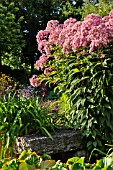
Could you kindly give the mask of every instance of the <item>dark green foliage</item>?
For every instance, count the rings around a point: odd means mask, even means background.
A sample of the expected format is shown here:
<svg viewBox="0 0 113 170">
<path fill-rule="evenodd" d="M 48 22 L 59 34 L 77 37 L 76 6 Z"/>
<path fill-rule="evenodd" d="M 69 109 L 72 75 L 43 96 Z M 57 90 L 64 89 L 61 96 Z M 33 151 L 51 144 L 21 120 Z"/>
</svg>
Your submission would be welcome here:
<svg viewBox="0 0 113 170">
<path fill-rule="evenodd" d="M 17 3 L 21 12 L 20 13 L 23 17 L 24 15 L 24 20 L 22 25 L 22 29 L 23 31 L 27 30 L 27 32 L 24 32 L 24 38 L 26 42 L 26 44 L 24 52 L 24 61 L 29 64 L 31 65 L 31 70 L 35 69 L 34 68 L 34 64 L 35 62 L 40 56 L 41 55 L 37 49 L 36 34 L 37 36 L 38 31 L 43 30 L 46 26 L 48 21 L 51 20 L 58 20 L 61 22 L 62 22 L 69 17 L 76 17 L 76 5 L 73 5 L 71 0 L 62 1 L 60 0 L 37 0 L 27 1 L 29 0 L 23 0 L 19 1 L 17 0 Z M 77 0 L 77 4 L 79 7 L 81 1 L 79 0 L 79 3 Z"/>
<path fill-rule="evenodd" d="M 54 90 L 58 89 L 61 94 L 65 92 L 66 101 L 61 103 L 66 115 L 68 115 L 67 119 L 70 125 L 76 129 L 80 129 L 82 133 L 84 141 L 89 150 L 93 149 L 95 147 L 105 150 L 105 144 L 108 143 L 112 144 L 113 140 L 113 82 L 113 58 L 112 43 L 107 46 L 107 48 L 103 48 L 91 53 L 87 52 L 84 56 L 79 51 L 72 55 L 67 56 L 63 54 L 57 48 L 55 54 L 59 57 L 53 61 L 49 63 L 54 69 L 48 77 L 44 78 L 50 85 L 53 81 L 56 86 Z M 65 109 L 67 103 L 68 108 L 66 111 Z"/>
<path fill-rule="evenodd" d="M 24 42 L 22 34 L 20 30 L 21 30 L 21 28 L 20 24 L 23 19 L 23 17 L 21 16 L 18 18 L 16 18 L 16 14 L 17 14 L 19 10 L 20 9 L 16 7 L 14 2 L 8 3 L 8 4 L 4 2 L 4 4 L 1 3 L 0 6 L 0 36 L 1 34 L 0 43 L 0 67 L 2 63 L 8 64 L 13 67 L 17 68 L 21 67 L 21 63 L 22 49 L 24 46 Z"/>
<path fill-rule="evenodd" d="M 73 123 L 75 128 L 80 128 L 82 132 L 83 138 L 86 139 L 88 149 L 91 149 L 95 147 L 100 148 L 103 150 L 105 149 L 104 144 L 106 143 L 110 143 L 110 145 L 113 141 L 113 86 L 113 60 L 112 56 L 107 54 L 107 48 L 104 52 L 105 54 L 104 58 L 100 58 L 100 54 L 93 54 L 85 56 L 81 55 L 79 55 L 78 62 L 74 65 L 73 63 L 73 67 L 70 72 L 69 70 L 68 77 L 67 86 L 68 90 L 66 90 L 66 92 L 72 105 L 70 115 L 71 113 Z M 73 60 L 70 59 L 70 62 L 69 67 L 72 67 Z"/>
<path fill-rule="evenodd" d="M 61 22 L 70 17 L 74 17 L 78 19 L 79 19 L 80 14 L 76 14 L 76 9 L 83 4 L 82 0 L 77 0 L 75 5 L 73 4 L 71 0 L 62 1 L 60 0 L 30 0 L 32 1 L 24 0 L 4 0 L 6 1 L 1 0 L 1 10 L 0 17 L 1 21 L 0 23 L 0 27 L 2 27 L 2 25 L 7 27 L 7 30 L 4 29 L 4 32 L 3 39 L 1 43 L 4 45 L 4 52 L 3 50 L 3 46 L 0 51 L 5 53 L 4 54 L 1 60 L 2 60 L 3 64 L 7 64 L 17 69 L 19 67 L 27 67 L 32 70 L 34 70 L 34 64 L 35 62 L 40 56 L 41 55 L 37 49 L 37 45 L 36 38 L 37 32 L 44 29 L 46 26 L 48 21 L 51 20 L 58 20 Z M 3 15 L 7 12 L 5 10 L 9 11 L 10 14 L 14 14 L 12 20 L 12 16 L 10 16 L 10 25 L 6 20 L 5 16 Z M 10 42 L 11 47 L 9 52 L 6 47 L 7 47 Z M 14 8 L 9 8 L 10 4 L 14 4 Z M 23 42 L 25 42 L 25 48 L 23 43 Z M 2 23 L 3 21 L 4 19 L 4 23 Z M 18 65 L 17 67 L 17 63 L 18 61 Z M 1 37 L 3 33 L 3 32 L 2 32 Z M 21 23 L 20 21 L 21 18 Z"/>
<path fill-rule="evenodd" d="M 78 13 L 77 10 L 78 8 L 82 7 L 83 3 L 83 0 L 77 0 L 75 1 L 69 0 L 65 1 L 62 1 L 62 2 L 59 7 L 60 7 L 59 10 L 60 15 L 58 19 L 62 22 L 68 18 L 72 17 L 78 19 L 76 20 L 80 20 L 81 16 L 82 15 Z"/>
<path fill-rule="evenodd" d="M 20 83 L 25 85 L 29 83 L 29 79 L 28 81 L 29 75 L 29 71 L 27 71 L 27 69 L 22 68 L 24 69 L 12 69 L 10 66 L 6 65 L 2 65 L 0 68 L 0 72 L 2 72 L 2 73 L 7 75 L 13 78 L 14 80 L 19 82 Z"/>
</svg>

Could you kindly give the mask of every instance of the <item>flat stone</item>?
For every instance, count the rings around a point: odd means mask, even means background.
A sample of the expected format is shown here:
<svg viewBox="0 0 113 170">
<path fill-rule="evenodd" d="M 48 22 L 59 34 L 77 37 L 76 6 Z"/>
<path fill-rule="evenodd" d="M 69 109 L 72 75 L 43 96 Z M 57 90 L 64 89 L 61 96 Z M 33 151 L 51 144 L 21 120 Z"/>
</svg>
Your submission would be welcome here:
<svg viewBox="0 0 113 170">
<path fill-rule="evenodd" d="M 46 136 L 41 136 L 37 134 L 30 135 L 22 137 L 17 137 L 16 140 L 15 152 L 18 154 L 19 154 L 24 150 L 29 150 L 34 151 L 38 154 L 43 154 L 45 153 L 50 154 L 54 154 L 63 152 L 74 151 L 82 151 L 82 153 L 84 149 L 82 143 L 82 139 L 79 131 L 69 130 L 59 130 L 54 133 L 50 134 L 52 135 L 53 140 Z"/>
</svg>

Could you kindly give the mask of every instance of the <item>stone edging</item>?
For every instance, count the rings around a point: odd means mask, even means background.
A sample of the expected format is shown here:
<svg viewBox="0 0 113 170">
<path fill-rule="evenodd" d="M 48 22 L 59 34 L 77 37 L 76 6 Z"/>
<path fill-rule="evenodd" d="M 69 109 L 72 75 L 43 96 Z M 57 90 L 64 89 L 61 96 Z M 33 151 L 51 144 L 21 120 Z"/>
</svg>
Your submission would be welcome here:
<svg viewBox="0 0 113 170">
<path fill-rule="evenodd" d="M 24 150 L 29 150 L 34 151 L 38 154 L 43 154 L 45 153 L 50 154 L 54 154 L 62 152 L 75 151 L 83 151 L 82 139 L 81 138 L 80 132 L 77 132 L 73 130 L 60 130 L 53 134 L 52 133 L 53 140 L 52 140 L 48 137 L 44 136 L 40 136 L 35 134 L 27 136 L 21 137 L 17 137 L 16 140 L 16 145 L 15 150 L 17 154 L 19 154 Z"/>
</svg>

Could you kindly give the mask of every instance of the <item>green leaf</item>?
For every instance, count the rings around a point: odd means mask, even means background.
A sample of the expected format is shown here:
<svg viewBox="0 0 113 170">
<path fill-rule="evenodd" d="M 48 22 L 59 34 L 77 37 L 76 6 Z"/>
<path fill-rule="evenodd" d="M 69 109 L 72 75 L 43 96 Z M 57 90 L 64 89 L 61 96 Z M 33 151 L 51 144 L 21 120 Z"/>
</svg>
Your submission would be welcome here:
<svg viewBox="0 0 113 170">
<path fill-rule="evenodd" d="M 81 105 L 84 106 L 85 104 L 86 99 L 81 99 Z"/>
<path fill-rule="evenodd" d="M 42 169 L 51 168 L 54 166 L 56 162 L 53 160 L 44 160 L 46 161 L 42 161 L 40 165 L 41 170 Z"/>
<path fill-rule="evenodd" d="M 71 70 L 75 73 L 81 72 L 80 71 L 80 70 L 76 68 Z"/>
<path fill-rule="evenodd" d="M 105 168 L 107 166 L 109 166 L 113 164 L 113 157 L 104 157 L 103 159 Z"/>
<path fill-rule="evenodd" d="M 110 109 L 111 109 L 111 107 L 109 103 L 105 103 L 104 106 L 105 108 Z"/>
<path fill-rule="evenodd" d="M 23 160 L 29 156 L 31 152 L 30 150 L 27 151 L 25 150 L 23 151 L 22 152 L 20 155 L 18 159 L 20 160 L 24 159 Z"/>
<path fill-rule="evenodd" d="M 2 168 L 3 162 L 2 164 L 2 160 L 0 160 L 0 168 Z"/>
<path fill-rule="evenodd" d="M 51 140 L 53 140 L 53 138 L 46 128 L 42 127 L 41 127 Z"/>
<path fill-rule="evenodd" d="M 35 166 L 33 165 L 29 165 L 25 162 L 21 162 L 23 163 L 20 163 L 19 168 L 19 170 L 34 170 L 35 168 Z"/>
<path fill-rule="evenodd" d="M 79 158 L 80 157 L 73 157 L 68 159 L 66 164 L 72 164 L 78 162 Z"/>
<path fill-rule="evenodd" d="M 12 170 L 17 170 L 18 166 L 18 161 L 14 158 L 7 158 L 9 159 L 4 159 L 4 164 L 3 162 L 2 170 L 7 170 L 5 169 Z"/>
<path fill-rule="evenodd" d="M 94 147 L 97 147 L 97 141 L 94 141 L 93 144 Z"/>
<path fill-rule="evenodd" d="M 74 79 L 71 83 L 71 88 L 72 90 L 74 86 L 75 87 L 78 83 L 79 84 L 81 80 L 77 78 L 78 79 Z"/>
<path fill-rule="evenodd" d="M 35 165 L 33 166 L 37 167 L 39 162 L 38 155 L 37 156 L 35 152 L 32 152 L 25 160 L 27 164 L 31 165 Z"/>
<path fill-rule="evenodd" d="M 87 143 L 87 147 L 91 146 L 92 145 L 92 141 L 90 141 Z"/>
<path fill-rule="evenodd" d="M 80 163 L 76 163 L 72 164 L 72 165 L 70 169 L 71 170 L 85 170 L 85 166 Z"/>
</svg>

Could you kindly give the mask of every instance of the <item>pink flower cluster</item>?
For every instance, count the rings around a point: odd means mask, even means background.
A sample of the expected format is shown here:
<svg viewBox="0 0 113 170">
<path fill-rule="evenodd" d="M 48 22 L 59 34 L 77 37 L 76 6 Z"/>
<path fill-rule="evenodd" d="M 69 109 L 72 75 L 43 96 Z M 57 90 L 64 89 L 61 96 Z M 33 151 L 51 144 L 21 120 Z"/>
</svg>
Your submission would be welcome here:
<svg viewBox="0 0 113 170">
<path fill-rule="evenodd" d="M 39 31 L 36 37 L 38 45 L 38 49 L 42 54 L 42 56 L 36 62 L 36 67 L 39 71 L 39 69 L 43 70 L 45 75 L 49 74 L 53 69 L 54 68 L 47 68 L 43 66 L 45 65 L 48 60 L 48 59 L 51 54 L 51 49 L 55 46 L 59 46 L 64 54 L 69 55 L 71 51 L 76 53 L 79 48 L 84 56 L 86 53 L 85 47 L 88 47 L 90 53 L 95 50 L 102 46 L 106 47 L 109 42 L 113 41 L 113 9 L 109 14 L 108 16 L 103 17 L 103 18 L 96 14 L 90 14 L 85 17 L 83 21 L 77 21 L 76 19 L 72 18 L 67 19 L 63 24 L 61 24 L 56 20 L 52 20 L 47 23 L 47 27 L 43 30 Z M 39 82 L 36 77 L 32 77 L 32 79 L 30 79 L 31 83 L 31 85 L 35 86 L 39 86 Z M 99 57 L 103 58 L 105 54 L 103 54 Z M 58 57 L 54 56 L 54 59 Z"/>
<path fill-rule="evenodd" d="M 98 47 L 102 45 L 102 46 L 106 46 L 108 42 L 110 42 L 113 38 L 113 10 L 108 14 L 110 15 L 106 16 L 103 18 L 96 14 L 89 14 L 89 15 L 85 17 L 83 21 L 76 21 L 76 19 L 72 18 L 67 19 L 63 24 L 61 24 L 56 20 L 52 20 L 47 23 L 47 26 L 45 30 L 41 30 L 37 35 L 38 50 L 42 53 L 46 54 L 47 56 L 51 54 L 50 50 L 53 45 L 57 45 L 61 47 L 62 48 L 62 52 L 68 55 L 70 52 L 71 51 L 75 52 L 82 47 L 89 47 L 89 53 L 93 51 Z"/>
<path fill-rule="evenodd" d="M 32 75 L 31 79 L 30 77 L 29 80 L 30 84 L 34 87 L 36 87 L 40 86 L 40 81 L 39 83 L 38 76 L 36 75 Z"/>
<path fill-rule="evenodd" d="M 42 56 L 40 56 L 39 60 L 36 61 L 36 66 L 37 70 L 41 69 L 42 71 L 43 68 L 44 62 L 45 64 L 48 59 L 47 56 L 48 55 L 42 54 Z"/>
<path fill-rule="evenodd" d="M 29 79 L 31 86 L 36 87 L 41 87 L 41 93 L 42 97 L 45 97 L 47 89 L 46 90 L 46 86 L 45 83 L 40 83 L 40 82 L 37 75 L 32 75 L 31 79 L 30 77 Z"/>
</svg>

